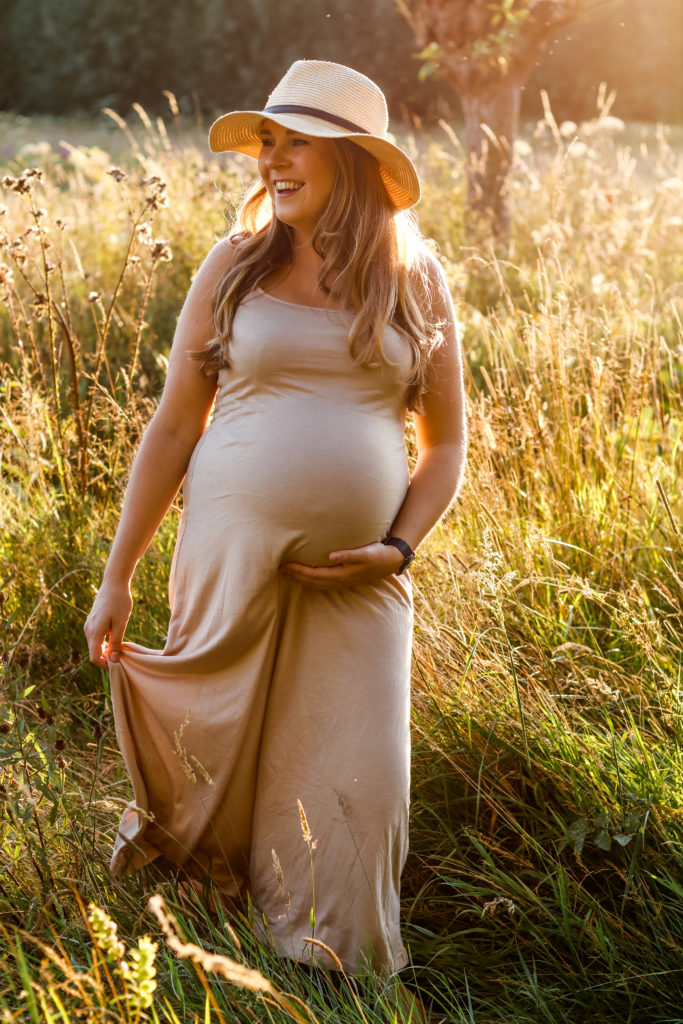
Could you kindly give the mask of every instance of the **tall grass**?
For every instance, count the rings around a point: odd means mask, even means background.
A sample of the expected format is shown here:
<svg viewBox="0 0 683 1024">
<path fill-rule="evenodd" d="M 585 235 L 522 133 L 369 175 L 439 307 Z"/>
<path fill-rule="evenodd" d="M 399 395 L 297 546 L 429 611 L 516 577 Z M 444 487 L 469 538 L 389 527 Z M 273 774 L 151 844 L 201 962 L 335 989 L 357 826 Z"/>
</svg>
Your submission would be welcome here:
<svg viewBox="0 0 683 1024">
<path fill-rule="evenodd" d="M 417 617 L 414 667 L 412 849 L 404 879 L 403 906 L 416 982 L 448 1020 L 473 1022 L 682 1021 L 683 894 L 681 712 L 683 641 L 680 473 L 683 466 L 683 252 L 680 247 L 683 151 L 667 130 L 621 126 L 605 105 L 597 119 L 582 126 L 556 125 L 550 113 L 518 147 L 514 234 L 505 253 L 469 248 L 463 235 L 464 156 L 453 133 L 411 141 L 424 181 L 421 226 L 436 240 L 456 296 L 466 357 L 471 449 L 467 484 L 456 505 L 424 545 L 414 569 Z M 132 452 L 158 397 L 174 322 L 193 270 L 223 225 L 223 207 L 249 172 L 247 162 L 211 162 L 181 120 L 152 122 L 140 107 L 131 123 L 119 122 L 115 158 L 98 145 L 25 148 L 6 167 L 1 228 L 2 461 L 0 642 L 2 646 L 0 943 L 7 968 L 0 983 L 0 1006 L 7 1021 L 283 1020 L 388 1021 L 415 1019 L 415 1008 L 399 991 L 368 976 L 352 985 L 294 969 L 256 942 L 252 915 L 230 919 L 153 872 L 114 882 L 105 866 L 127 784 L 113 734 L 106 677 L 85 663 L 81 629 L 108 548 Z M 166 629 L 165 589 L 177 516 L 172 510 L 139 571 L 130 637 L 153 643 Z M 176 921 L 148 913 L 147 900 L 160 891 Z"/>
</svg>

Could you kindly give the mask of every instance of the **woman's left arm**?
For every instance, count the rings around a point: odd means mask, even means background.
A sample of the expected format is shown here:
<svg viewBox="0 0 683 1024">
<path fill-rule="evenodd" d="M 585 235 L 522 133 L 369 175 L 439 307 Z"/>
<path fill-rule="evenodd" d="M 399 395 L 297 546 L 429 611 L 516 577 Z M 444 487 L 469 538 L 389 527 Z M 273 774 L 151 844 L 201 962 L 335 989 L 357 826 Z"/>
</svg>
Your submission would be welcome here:
<svg viewBox="0 0 683 1024">
<path fill-rule="evenodd" d="M 467 433 L 461 350 L 455 327 L 455 312 L 442 269 L 437 263 L 434 273 L 439 275 L 434 283 L 434 306 L 444 325 L 442 343 L 433 354 L 429 368 L 427 386 L 420 413 L 414 414 L 418 457 L 405 499 L 391 528 L 391 534 L 405 540 L 414 550 L 438 521 L 454 499 L 463 480 L 467 446 Z"/>
<path fill-rule="evenodd" d="M 391 528 L 391 535 L 401 538 L 414 550 L 438 521 L 454 499 L 463 478 L 467 446 L 467 435 L 461 349 L 455 328 L 455 314 L 444 273 L 437 261 L 432 259 L 433 310 L 443 323 L 443 341 L 432 355 L 421 411 L 415 417 L 418 457 L 405 498 Z M 360 548 L 331 552 L 329 558 L 335 566 L 327 568 L 288 563 L 280 567 L 284 576 L 314 589 L 332 589 L 372 582 L 392 574 L 402 565 L 403 557 L 397 549 L 379 541 Z"/>
</svg>

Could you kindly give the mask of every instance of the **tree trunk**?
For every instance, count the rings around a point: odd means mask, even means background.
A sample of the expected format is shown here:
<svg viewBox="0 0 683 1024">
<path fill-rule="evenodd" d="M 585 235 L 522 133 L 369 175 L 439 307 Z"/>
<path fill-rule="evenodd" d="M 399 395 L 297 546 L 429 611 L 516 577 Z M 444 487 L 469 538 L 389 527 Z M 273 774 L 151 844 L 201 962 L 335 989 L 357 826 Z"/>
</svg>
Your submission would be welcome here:
<svg viewBox="0 0 683 1024">
<path fill-rule="evenodd" d="M 508 192 L 518 125 L 522 83 L 508 75 L 497 75 L 484 84 L 480 82 L 477 90 L 471 93 L 461 80 L 457 86 L 464 116 L 467 148 L 467 209 L 468 233 L 474 242 L 490 237 L 504 241 L 508 235 L 510 223 Z"/>
<path fill-rule="evenodd" d="M 489 0 L 395 0 L 410 23 L 419 46 L 435 45 L 439 48 L 438 73 L 458 92 L 464 113 L 468 154 L 468 233 L 474 244 L 491 239 L 505 241 L 509 228 L 508 190 L 519 112 L 521 88 L 548 40 L 558 29 L 574 20 L 581 10 L 613 4 L 619 0 L 510 0 L 500 3 Z M 503 13 L 507 26 L 506 33 L 501 29 Z"/>
</svg>

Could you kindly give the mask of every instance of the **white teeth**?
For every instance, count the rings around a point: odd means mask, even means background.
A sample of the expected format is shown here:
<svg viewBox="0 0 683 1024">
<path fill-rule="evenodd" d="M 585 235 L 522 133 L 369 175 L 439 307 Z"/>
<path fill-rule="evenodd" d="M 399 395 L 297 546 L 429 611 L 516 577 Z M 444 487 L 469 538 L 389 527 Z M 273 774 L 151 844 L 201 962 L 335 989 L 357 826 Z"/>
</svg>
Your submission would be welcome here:
<svg viewBox="0 0 683 1024">
<path fill-rule="evenodd" d="M 303 183 L 299 182 L 284 180 L 279 180 L 274 182 L 275 191 L 291 191 L 300 189 Z"/>
</svg>

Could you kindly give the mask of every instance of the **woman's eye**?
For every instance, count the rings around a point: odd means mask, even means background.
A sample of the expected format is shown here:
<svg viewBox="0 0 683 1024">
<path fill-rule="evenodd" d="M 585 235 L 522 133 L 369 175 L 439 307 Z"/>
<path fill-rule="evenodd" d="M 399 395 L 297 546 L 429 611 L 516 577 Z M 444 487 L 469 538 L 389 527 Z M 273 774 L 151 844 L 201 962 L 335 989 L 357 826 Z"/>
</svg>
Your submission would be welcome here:
<svg viewBox="0 0 683 1024">
<path fill-rule="evenodd" d="M 299 138 L 295 138 L 293 139 L 292 140 L 292 144 L 296 146 L 301 145 L 305 146 L 309 144 L 307 139 Z"/>
<path fill-rule="evenodd" d="M 274 140 L 270 138 L 262 137 L 260 141 L 262 148 L 267 148 L 272 146 Z"/>
</svg>

